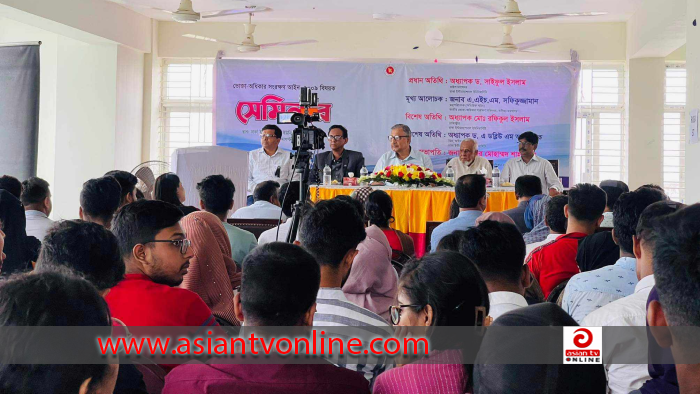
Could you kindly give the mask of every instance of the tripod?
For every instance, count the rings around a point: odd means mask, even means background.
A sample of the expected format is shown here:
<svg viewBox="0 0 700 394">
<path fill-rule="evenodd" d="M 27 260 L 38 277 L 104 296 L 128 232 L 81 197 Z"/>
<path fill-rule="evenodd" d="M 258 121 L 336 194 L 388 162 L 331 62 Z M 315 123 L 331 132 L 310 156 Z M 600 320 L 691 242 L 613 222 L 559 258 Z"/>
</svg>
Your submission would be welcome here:
<svg viewBox="0 0 700 394">
<path fill-rule="evenodd" d="M 308 198 L 308 180 L 310 165 L 311 153 L 307 150 L 300 149 L 297 154 L 295 173 L 301 174 L 300 181 L 300 187 L 299 200 L 294 204 L 290 230 L 287 239 L 287 243 L 294 243 L 300 222 L 300 213 L 304 204 L 305 204 Z"/>
</svg>

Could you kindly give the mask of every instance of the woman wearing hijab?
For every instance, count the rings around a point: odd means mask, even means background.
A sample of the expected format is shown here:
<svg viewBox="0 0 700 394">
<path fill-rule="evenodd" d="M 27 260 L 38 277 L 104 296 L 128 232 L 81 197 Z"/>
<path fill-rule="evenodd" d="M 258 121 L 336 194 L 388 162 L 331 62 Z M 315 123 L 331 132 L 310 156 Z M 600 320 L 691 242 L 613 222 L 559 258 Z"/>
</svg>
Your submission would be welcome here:
<svg viewBox="0 0 700 394">
<path fill-rule="evenodd" d="M 607 389 L 604 365 L 546 364 L 504 364 L 508 355 L 519 354 L 542 354 L 542 333 L 531 330 L 522 330 L 520 334 L 515 336 L 510 332 L 498 330 L 498 326 L 517 327 L 544 327 L 549 326 L 558 327 L 579 325 L 564 310 L 552 303 L 544 303 L 514 310 L 499 317 L 490 326 L 496 330 L 487 330 L 481 345 L 474 369 L 474 394 L 500 394 L 504 393 L 515 394 L 535 393 L 554 394 L 564 393 L 571 394 L 604 394 Z M 560 344 L 561 339 L 554 336 L 550 339 Z"/>
<path fill-rule="evenodd" d="M 549 229 L 545 222 L 545 215 L 547 204 L 552 197 L 544 196 L 535 201 L 531 201 L 526 209 L 525 216 L 526 226 L 533 229 L 529 232 L 522 234 L 526 244 L 529 244 L 542 241 L 546 238 L 549 233 Z"/>
<path fill-rule="evenodd" d="M 488 290 L 476 267 L 467 257 L 455 252 L 438 252 L 426 256 L 419 260 L 415 259 L 406 264 L 402 272 L 397 300 L 398 305 L 392 306 L 391 314 L 393 325 L 398 326 L 418 327 L 423 326 L 481 326 L 489 308 Z M 377 377 L 374 386 L 374 394 L 423 393 L 465 393 L 471 390 L 471 366 L 462 364 L 462 355 L 460 350 L 453 350 L 464 344 L 442 341 L 438 338 L 432 337 L 429 356 L 433 363 L 428 364 L 416 362 L 388 370 Z M 436 360 L 444 363 L 437 365 Z"/>
<path fill-rule="evenodd" d="M 184 216 L 199 210 L 192 206 L 186 206 L 182 204 L 186 199 L 185 191 L 178 176 L 173 173 L 168 173 L 160 175 L 155 181 L 154 199 L 168 202 L 177 206 L 183 213 Z"/>
<path fill-rule="evenodd" d="M 240 325 L 240 322 L 236 319 L 233 306 L 234 288 L 240 285 L 241 275 L 237 270 L 235 262 L 231 257 L 231 249 L 227 234 L 221 222 L 215 215 L 202 211 L 189 214 L 183 218 L 180 223 L 192 245 L 194 256 L 190 261 L 189 271 L 180 286 L 197 293 L 212 311 L 217 320 L 224 325 Z"/>
<path fill-rule="evenodd" d="M 365 203 L 365 214 L 370 226 L 375 225 L 382 231 L 387 238 L 389 244 L 392 249 L 403 253 L 411 257 L 415 254 L 413 241 L 411 237 L 400 231 L 391 228 L 390 223 L 394 221 L 394 217 L 392 216 L 393 204 L 391 197 L 383 190 L 378 190 L 370 193 Z"/>
<path fill-rule="evenodd" d="M 4 253 L 6 256 L 2 263 L 1 275 L 8 275 L 13 273 L 32 269 L 32 262 L 37 260 L 41 244 L 35 237 L 27 236 L 25 229 L 26 221 L 23 207 L 21 203 L 16 197 L 6 190 L 0 188 L 0 222 L 4 223 L 1 230 L 5 233 L 4 244 Z"/>
</svg>

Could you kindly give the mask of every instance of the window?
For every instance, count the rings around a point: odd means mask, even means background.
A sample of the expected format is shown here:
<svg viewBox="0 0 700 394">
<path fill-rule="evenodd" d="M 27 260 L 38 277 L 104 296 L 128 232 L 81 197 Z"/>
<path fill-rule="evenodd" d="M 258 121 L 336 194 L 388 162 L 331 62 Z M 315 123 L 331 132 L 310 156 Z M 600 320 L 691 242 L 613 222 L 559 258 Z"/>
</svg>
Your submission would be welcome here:
<svg viewBox="0 0 700 394">
<path fill-rule="evenodd" d="M 583 63 L 579 83 L 574 156 L 572 166 L 572 185 L 581 182 L 596 183 L 608 179 L 627 181 L 627 133 L 625 113 L 625 73 L 624 64 L 607 64 Z"/>
<path fill-rule="evenodd" d="M 666 67 L 665 82 L 665 100 L 663 132 L 663 187 L 670 198 L 676 201 L 684 202 L 685 194 L 685 121 L 686 87 L 686 71 L 684 63 L 668 63 Z"/>
<path fill-rule="evenodd" d="M 174 149 L 195 146 L 212 145 L 213 129 L 212 103 L 213 97 L 213 59 L 162 59 L 161 87 L 160 128 L 158 147 L 158 159 L 169 163 Z"/>
</svg>

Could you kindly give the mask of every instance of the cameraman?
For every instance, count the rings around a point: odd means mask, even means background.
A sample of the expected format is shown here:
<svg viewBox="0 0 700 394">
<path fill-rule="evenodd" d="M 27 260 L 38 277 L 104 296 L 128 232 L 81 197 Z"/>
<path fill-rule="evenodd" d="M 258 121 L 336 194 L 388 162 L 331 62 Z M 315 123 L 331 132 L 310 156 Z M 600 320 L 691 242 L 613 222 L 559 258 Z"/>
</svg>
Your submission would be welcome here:
<svg viewBox="0 0 700 394">
<path fill-rule="evenodd" d="M 343 149 L 348 142 L 348 132 L 346 128 L 341 125 L 334 125 L 330 127 L 328 134 L 328 139 L 331 151 L 323 152 L 316 155 L 314 160 L 314 164 L 309 176 L 309 183 L 317 183 L 321 178 L 323 170 L 327 164 L 331 169 L 332 179 L 342 183 L 343 177 L 348 177 L 348 172 L 353 172 L 355 176 L 359 176 L 361 170 L 364 165 L 364 158 L 361 152 Z"/>
<path fill-rule="evenodd" d="M 282 137 L 282 131 L 277 125 L 269 124 L 264 126 L 260 134 L 262 147 L 249 152 L 248 164 L 249 168 L 248 173 L 247 202 L 248 207 L 254 203 L 253 192 L 259 183 L 270 180 L 283 184 L 288 182 L 293 171 L 293 162 L 290 158 L 290 153 L 279 149 L 279 145 Z"/>
</svg>

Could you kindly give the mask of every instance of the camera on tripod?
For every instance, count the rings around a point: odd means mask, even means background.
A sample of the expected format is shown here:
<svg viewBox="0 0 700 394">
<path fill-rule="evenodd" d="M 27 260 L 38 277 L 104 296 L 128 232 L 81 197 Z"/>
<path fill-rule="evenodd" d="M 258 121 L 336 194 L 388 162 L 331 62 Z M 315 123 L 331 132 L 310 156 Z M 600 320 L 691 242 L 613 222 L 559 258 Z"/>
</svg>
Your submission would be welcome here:
<svg viewBox="0 0 700 394">
<path fill-rule="evenodd" d="M 299 152 L 324 149 L 325 147 L 324 140 L 327 134 L 322 130 L 313 126 L 307 126 L 310 123 L 321 121 L 318 112 L 311 114 L 311 108 L 318 107 L 318 97 L 317 93 L 312 93 L 308 87 L 302 87 L 301 90 L 299 104 L 302 112 L 281 112 L 277 114 L 277 124 L 293 124 L 297 126 L 292 135 L 292 149 Z"/>
</svg>

